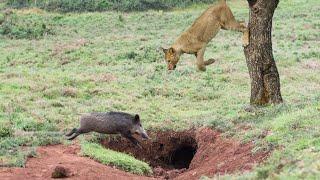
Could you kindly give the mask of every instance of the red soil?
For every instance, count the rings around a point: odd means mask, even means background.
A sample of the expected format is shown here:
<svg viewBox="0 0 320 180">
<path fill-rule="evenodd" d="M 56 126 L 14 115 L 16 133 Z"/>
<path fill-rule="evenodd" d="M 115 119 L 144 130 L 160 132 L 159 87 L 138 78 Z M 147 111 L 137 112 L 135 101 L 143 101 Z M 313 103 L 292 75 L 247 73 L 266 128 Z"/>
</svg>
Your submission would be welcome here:
<svg viewBox="0 0 320 180">
<path fill-rule="evenodd" d="M 198 179 L 202 176 L 211 176 L 218 174 L 232 173 L 238 171 L 246 171 L 251 169 L 254 165 L 263 161 L 268 155 L 268 153 L 260 153 L 252 154 L 251 151 L 253 147 L 252 143 L 242 144 L 237 141 L 230 139 L 226 139 L 220 136 L 220 133 L 214 131 L 208 128 L 203 128 L 192 132 L 186 131 L 187 135 L 193 134 L 197 145 L 197 151 L 190 165 L 188 170 L 183 169 L 179 170 L 172 169 L 168 169 L 168 166 L 163 168 L 159 167 L 154 168 L 155 174 L 157 178 L 194 179 Z M 0 168 L 0 174 L 1 180 L 6 179 L 50 179 L 52 173 L 57 166 L 61 166 L 66 168 L 71 179 L 147 179 L 153 179 L 150 177 L 144 177 L 127 173 L 111 167 L 100 164 L 93 160 L 77 155 L 79 151 L 79 146 L 75 145 L 67 146 L 61 145 L 38 147 L 38 157 L 28 159 L 26 168 Z M 157 140 L 149 143 L 145 142 L 141 145 L 149 151 L 137 151 L 135 147 L 131 145 L 123 139 L 117 144 L 123 144 L 119 147 L 120 151 L 128 152 L 140 159 L 143 159 L 152 164 L 157 165 L 161 164 L 160 159 L 148 159 L 154 157 L 158 154 L 148 154 L 155 152 L 151 149 L 156 147 L 159 144 L 166 149 L 166 145 L 171 148 L 173 144 L 166 144 L 163 138 L 158 138 Z M 190 140 L 188 138 L 182 141 L 175 139 L 174 144 L 185 143 Z M 114 144 L 111 141 L 102 143 L 106 146 L 111 145 L 110 148 L 115 149 Z M 178 138 L 183 137 L 181 133 L 174 133 Z M 126 143 L 129 148 L 123 148 Z M 157 153 L 161 155 L 160 149 Z M 163 137 L 163 132 L 159 134 Z M 141 156 L 142 153 L 146 156 Z"/>
<path fill-rule="evenodd" d="M 242 144 L 240 142 L 229 139 L 222 138 L 219 133 L 215 132 L 208 128 L 204 128 L 199 130 L 196 134 L 196 140 L 198 143 L 198 149 L 190 165 L 188 171 L 178 176 L 176 179 L 197 179 L 204 175 L 208 176 L 212 176 L 216 174 L 222 174 L 231 173 L 237 171 L 247 171 L 252 169 L 254 165 L 259 163 L 266 159 L 269 153 L 260 153 L 252 154 L 251 151 L 253 147 L 252 143 Z"/>
<path fill-rule="evenodd" d="M 36 180 L 51 179 L 52 173 L 57 166 L 62 166 L 70 171 L 70 175 L 69 179 L 81 180 L 102 179 L 108 180 L 114 179 L 121 180 L 134 179 L 138 180 L 142 179 L 151 179 L 153 178 L 139 176 L 124 172 L 120 170 L 107 166 L 101 164 L 93 160 L 77 155 L 80 149 L 80 147 L 76 145 L 69 146 L 59 145 L 52 146 L 39 147 L 37 151 L 38 153 L 38 157 L 28 159 L 26 166 L 26 168 L 0 168 L 0 180 Z"/>
</svg>

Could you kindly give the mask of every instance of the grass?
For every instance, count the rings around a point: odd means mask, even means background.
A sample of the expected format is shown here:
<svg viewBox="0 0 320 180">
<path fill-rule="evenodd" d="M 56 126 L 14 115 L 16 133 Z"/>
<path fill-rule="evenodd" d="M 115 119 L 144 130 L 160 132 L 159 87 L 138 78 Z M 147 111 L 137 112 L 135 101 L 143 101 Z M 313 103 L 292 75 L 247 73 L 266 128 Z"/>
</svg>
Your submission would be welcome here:
<svg viewBox="0 0 320 180">
<path fill-rule="evenodd" d="M 152 174 L 152 170 L 148 164 L 144 162 L 138 160 L 133 157 L 126 154 L 107 149 L 98 144 L 94 143 L 85 142 L 81 144 L 81 151 L 82 155 L 90 157 L 94 159 L 103 164 L 108 165 L 115 166 L 123 170 L 136 174 L 141 175 Z"/>
<path fill-rule="evenodd" d="M 52 34 L 44 34 L 38 38 L 18 38 L 14 36 L 0 35 L 0 135 L 0 164 L 22 166 L 25 158 L 23 147 L 33 147 L 43 144 L 53 144 L 63 141 L 60 133 L 78 125 L 79 114 L 94 111 L 108 111 L 113 110 L 139 113 L 144 127 L 148 129 L 185 129 L 191 126 L 208 126 L 222 131 L 225 136 L 236 138 L 244 142 L 252 142 L 256 145 L 253 152 L 269 150 L 273 150 L 268 160 L 254 169 L 251 173 L 231 175 L 235 178 L 308 178 L 320 177 L 319 161 L 320 149 L 320 59 L 319 8 L 317 0 L 282 0 L 275 12 L 273 30 L 273 44 L 274 54 L 281 78 L 282 93 L 285 103 L 281 105 L 259 108 L 252 113 L 244 111 L 244 107 L 249 103 L 250 93 L 250 81 L 241 44 L 241 34 L 229 31 L 220 31 L 216 38 L 209 44 L 205 55 L 206 59 L 213 57 L 220 61 L 208 67 L 206 73 L 196 71 L 194 56 L 184 54 L 175 72 L 167 72 L 162 53 L 157 47 L 168 47 L 181 32 L 189 26 L 204 9 L 204 5 L 167 12 L 154 11 L 127 13 L 115 12 L 69 13 L 65 14 L 42 12 L 30 10 L 16 10 L 17 18 L 23 19 L 36 16 L 43 19 L 48 23 Z M 248 19 L 248 8 L 245 1 L 228 1 L 238 20 Z M 22 135 L 16 132 L 26 132 L 31 135 Z"/>
<path fill-rule="evenodd" d="M 48 34 L 53 34 L 50 29 L 50 24 L 48 24 L 47 19 L 46 19 L 39 15 L 30 13 L 26 14 L 25 13 L 21 14 L 12 13 L 12 14 L 6 16 L 2 15 L 3 18 L 0 17 L 0 22 L 3 21 L 2 25 L 1 26 L 0 33 L 7 36 L 7 37 L 19 39 L 25 39 L 23 38 L 32 39 L 38 39 Z"/>
<path fill-rule="evenodd" d="M 108 11 L 112 10 L 117 11 L 140 11 L 153 9 L 156 10 L 166 10 L 171 9 L 175 7 L 182 8 L 193 4 L 200 3 L 211 3 L 216 0 L 120 0 L 122 1 L 116 0 L 84 0 L 80 1 L 76 0 L 40 0 L 36 1 L 16 0 L 7 0 L 7 6 L 10 7 L 17 8 L 36 7 L 44 9 L 49 11 L 62 12 L 85 12 L 104 11 Z"/>
</svg>

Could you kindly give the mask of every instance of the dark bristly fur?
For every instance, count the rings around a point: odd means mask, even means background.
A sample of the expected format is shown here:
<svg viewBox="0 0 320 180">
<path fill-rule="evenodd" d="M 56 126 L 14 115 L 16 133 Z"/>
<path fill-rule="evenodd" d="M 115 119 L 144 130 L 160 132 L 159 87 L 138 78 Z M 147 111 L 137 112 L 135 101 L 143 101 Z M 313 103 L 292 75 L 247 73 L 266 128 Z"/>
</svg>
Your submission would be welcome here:
<svg viewBox="0 0 320 180">
<path fill-rule="evenodd" d="M 67 135 L 69 140 L 75 139 L 78 135 L 91 132 L 96 132 L 106 134 L 120 134 L 124 137 L 128 139 L 134 144 L 140 147 L 139 142 L 131 135 L 136 134 L 141 136 L 142 138 L 147 139 L 149 138 L 141 124 L 139 115 L 132 115 L 127 113 L 121 112 L 108 112 L 104 113 L 92 113 L 81 116 L 80 121 L 80 128 L 73 128 Z"/>
</svg>

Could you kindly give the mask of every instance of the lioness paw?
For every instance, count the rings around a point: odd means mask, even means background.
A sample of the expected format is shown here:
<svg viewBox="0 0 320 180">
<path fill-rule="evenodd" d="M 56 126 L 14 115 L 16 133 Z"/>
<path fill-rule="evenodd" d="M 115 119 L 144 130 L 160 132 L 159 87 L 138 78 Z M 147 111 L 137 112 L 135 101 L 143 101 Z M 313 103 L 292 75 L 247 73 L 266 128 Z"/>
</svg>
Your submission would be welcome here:
<svg viewBox="0 0 320 180">
<path fill-rule="evenodd" d="M 206 71 L 206 66 L 203 64 L 197 64 L 197 67 L 199 71 Z"/>
<path fill-rule="evenodd" d="M 244 47 L 247 47 L 249 44 L 249 31 L 248 30 L 244 32 L 242 38 L 242 43 Z"/>
</svg>

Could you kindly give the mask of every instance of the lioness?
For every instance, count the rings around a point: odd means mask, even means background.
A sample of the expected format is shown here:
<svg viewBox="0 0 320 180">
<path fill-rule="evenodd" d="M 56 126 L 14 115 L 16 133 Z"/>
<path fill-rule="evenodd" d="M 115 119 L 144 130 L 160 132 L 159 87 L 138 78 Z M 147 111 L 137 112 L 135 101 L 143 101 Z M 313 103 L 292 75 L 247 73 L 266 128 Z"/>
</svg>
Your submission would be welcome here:
<svg viewBox="0 0 320 180">
<path fill-rule="evenodd" d="M 249 34 L 246 26 L 242 23 L 236 21 L 230 9 L 227 5 L 225 0 L 221 0 L 217 5 L 213 5 L 208 8 L 201 16 L 197 18 L 191 27 L 181 34 L 179 38 L 175 42 L 169 49 L 161 48 L 165 54 L 165 59 L 167 63 L 168 70 L 174 70 L 180 58 L 183 53 L 192 54 L 196 55 L 197 61 L 196 63 L 199 70 L 204 71 L 206 70 L 206 66 L 211 64 L 215 62 L 215 59 L 210 59 L 204 62 L 204 53 L 207 45 L 216 35 L 220 29 L 229 30 L 233 30 L 243 32 L 243 42 L 244 46 L 248 45 L 249 41 Z"/>
</svg>

